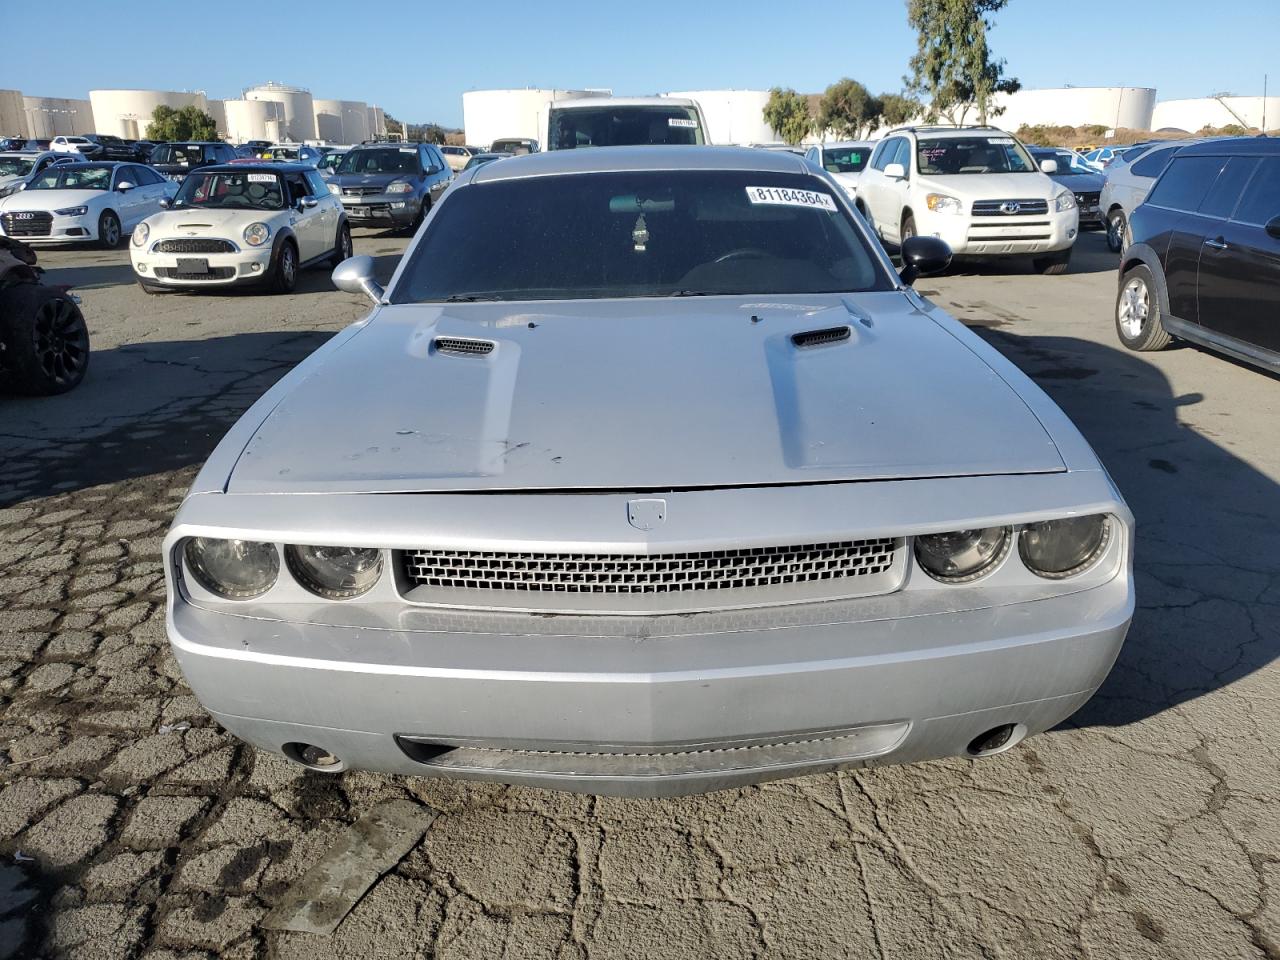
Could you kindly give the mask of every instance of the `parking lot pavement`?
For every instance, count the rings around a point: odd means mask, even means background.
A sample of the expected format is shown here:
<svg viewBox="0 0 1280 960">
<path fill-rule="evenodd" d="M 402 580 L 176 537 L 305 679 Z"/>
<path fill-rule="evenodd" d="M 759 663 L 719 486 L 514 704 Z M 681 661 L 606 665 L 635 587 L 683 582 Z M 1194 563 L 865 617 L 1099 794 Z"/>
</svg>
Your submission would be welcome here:
<svg viewBox="0 0 1280 960">
<path fill-rule="evenodd" d="M 361 299 L 332 291 L 323 270 L 304 276 L 294 296 L 145 296 L 131 281 L 126 252 L 42 252 L 51 281 L 79 284 L 95 347 L 88 379 L 73 394 L 45 400 L 0 398 L 0 957 L 482 957 L 1280 957 L 1280 583 L 1278 379 L 1190 347 L 1141 356 L 1120 350 L 1113 331 L 1114 262 L 1097 235 L 1085 235 L 1067 277 L 966 267 L 918 285 L 1002 349 L 1060 402 L 1094 445 L 1136 512 L 1139 610 L 1119 663 L 1100 694 L 1064 726 L 992 759 L 845 772 L 680 800 L 631 801 L 352 773 L 326 779 L 250 751 L 213 725 L 185 687 L 164 642 L 160 539 L 198 465 L 239 411 L 331 333 L 365 312 Z M 267 931 L 259 923 L 295 881 L 377 802 L 403 798 L 438 810 L 421 842 L 371 889 L 331 936 Z M 355 244 L 388 274 L 404 241 L 362 232 Z"/>
</svg>

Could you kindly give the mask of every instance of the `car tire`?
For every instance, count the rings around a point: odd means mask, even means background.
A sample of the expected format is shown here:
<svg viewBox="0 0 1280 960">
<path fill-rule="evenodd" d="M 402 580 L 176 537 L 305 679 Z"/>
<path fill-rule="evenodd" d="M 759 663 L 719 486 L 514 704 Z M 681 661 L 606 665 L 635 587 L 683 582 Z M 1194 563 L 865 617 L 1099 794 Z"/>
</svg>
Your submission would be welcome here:
<svg viewBox="0 0 1280 960">
<path fill-rule="evenodd" d="M 405 231 L 407 235 L 413 236 L 429 214 L 431 205 L 430 197 L 424 196 L 417 216 L 410 224 Z"/>
<path fill-rule="evenodd" d="M 140 278 L 137 278 L 137 284 L 147 295 L 157 295 L 163 292 L 163 287 L 159 285 L 151 283 Z"/>
<path fill-rule="evenodd" d="M 106 210 L 101 214 L 98 225 L 98 243 L 101 248 L 109 250 L 118 248 L 123 238 L 123 232 L 119 218 L 112 210 Z"/>
<path fill-rule="evenodd" d="M 1172 338 L 1163 327 L 1158 291 L 1151 271 L 1146 265 L 1139 265 L 1130 269 L 1122 277 L 1116 303 L 1115 314 L 1117 334 L 1122 344 L 1128 349 L 1141 352 L 1160 350 L 1168 345 Z"/>
<path fill-rule="evenodd" d="M 353 245 L 350 227 L 348 223 L 344 221 L 340 226 L 336 240 L 334 253 L 330 260 L 331 266 L 335 268 L 341 263 L 353 255 Z"/>
<path fill-rule="evenodd" d="M 1035 272 L 1044 275 L 1058 275 L 1065 274 L 1069 268 L 1071 253 L 1071 247 L 1065 251 L 1051 256 L 1032 259 L 1032 265 Z"/>
<path fill-rule="evenodd" d="M 6 367 L 17 390 L 32 395 L 54 395 L 67 392 L 79 384 L 87 371 L 90 354 L 89 336 L 82 312 L 74 300 L 64 291 L 32 283 L 20 283 L 0 292 L 0 307 L 8 319 L 11 336 L 8 343 Z"/>
<path fill-rule="evenodd" d="M 1128 248 L 1128 224 L 1124 213 L 1121 209 L 1117 209 L 1108 214 L 1106 225 L 1107 247 L 1114 253 L 1122 253 Z"/>
<path fill-rule="evenodd" d="M 900 233 L 900 245 L 909 239 L 917 235 L 916 224 L 912 215 L 908 215 L 902 222 Z"/>
<path fill-rule="evenodd" d="M 286 239 L 280 243 L 269 279 L 269 291 L 278 294 L 288 294 L 294 291 L 297 283 L 298 265 L 298 256 L 296 247 L 292 241 Z"/>
</svg>

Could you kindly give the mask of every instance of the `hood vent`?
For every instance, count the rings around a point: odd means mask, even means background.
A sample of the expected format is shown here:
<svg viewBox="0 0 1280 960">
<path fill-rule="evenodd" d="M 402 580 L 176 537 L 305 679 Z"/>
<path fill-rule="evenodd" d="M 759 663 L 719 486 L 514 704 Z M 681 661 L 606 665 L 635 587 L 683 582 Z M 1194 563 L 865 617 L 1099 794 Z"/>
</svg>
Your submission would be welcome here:
<svg viewBox="0 0 1280 960">
<path fill-rule="evenodd" d="M 807 348 L 836 343 L 848 340 L 851 335 L 851 328 L 847 325 L 801 332 L 792 335 L 791 339 L 793 344 L 799 348 Z"/>
<path fill-rule="evenodd" d="M 481 356 L 489 354 L 494 350 L 496 344 L 491 341 L 474 339 L 447 337 L 437 337 L 434 341 L 434 347 L 438 352 L 464 356 Z"/>
</svg>

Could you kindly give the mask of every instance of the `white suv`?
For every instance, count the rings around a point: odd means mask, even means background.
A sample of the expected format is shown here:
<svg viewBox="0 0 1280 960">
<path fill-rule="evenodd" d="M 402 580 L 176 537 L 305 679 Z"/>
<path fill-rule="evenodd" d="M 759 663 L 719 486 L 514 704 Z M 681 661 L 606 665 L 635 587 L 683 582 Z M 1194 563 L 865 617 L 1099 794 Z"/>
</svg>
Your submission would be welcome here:
<svg viewBox="0 0 1280 960">
<path fill-rule="evenodd" d="M 1024 147 L 1010 134 L 992 127 L 942 127 L 916 126 L 891 130 L 877 146 L 858 182 L 857 205 L 886 244 L 897 245 L 912 235 L 937 236 L 947 243 L 956 257 L 1029 257 L 1037 272 L 1057 275 L 1066 271 L 1078 230 L 1078 211 L 1073 194 L 1045 174 L 1056 171 L 1056 161 L 1046 160 L 1038 168 Z"/>
</svg>

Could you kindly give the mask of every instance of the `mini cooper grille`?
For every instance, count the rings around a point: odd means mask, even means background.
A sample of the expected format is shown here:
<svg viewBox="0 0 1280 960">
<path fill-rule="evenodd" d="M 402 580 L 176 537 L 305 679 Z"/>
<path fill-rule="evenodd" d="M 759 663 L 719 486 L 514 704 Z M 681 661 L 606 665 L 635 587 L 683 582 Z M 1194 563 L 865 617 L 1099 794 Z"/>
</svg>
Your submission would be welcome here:
<svg viewBox="0 0 1280 960">
<path fill-rule="evenodd" d="M 235 245 L 228 240 L 205 238 L 182 238 L 162 240 L 155 245 L 154 251 L 158 253 L 190 254 L 203 253 L 228 253 L 235 252 Z"/>
<path fill-rule="evenodd" d="M 791 338 L 794 345 L 801 348 L 817 346 L 839 342 L 849 339 L 852 333 L 848 326 L 837 327 L 807 331 L 793 334 Z"/>
<path fill-rule="evenodd" d="M 463 355 L 485 355 L 491 353 L 496 345 L 490 341 L 455 338 L 441 337 L 434 340 L 435 349 L 442 352 Z"/>
<path fill-rule="evenodd" d="M 1012 216 L 1043 215 L 1048 212 L 1048 202 L 1043 199 L 1018 199 L 1013 200 L 980 200 L 974 201 L 972 210 L 973 216 Z"/>
<path fill-rule="evenodd" d="M 189 280 L 197 282 L 211 280 L 226 280 L 231 279 L 236 275 L 235 267 L 211 267 L 207 274 L 180 274 L 176 269 L 156 267 L 154 271 L 157 276 L 163 279 L 174 279 Z"/>
<path fill-rule="evenodd" d="M 654 555 L 577 553 L 573 554 L 419 550 L 403 552 L 404 571 L 412 586 L 584 594 L 654 594 L 776 586 L 875 575 L 892 569 L 897 542 L 893 537 L 825 543 Z"/>
<path fill-rule="evenodd" d="M 11 237 L 25 237 L 46 236 L 50 235 L 53 217 L 51 213 L 36 211 L 22 211 L 18 213 L 6 213 L 0 218 L 5 234 Z"/>
</svg>

